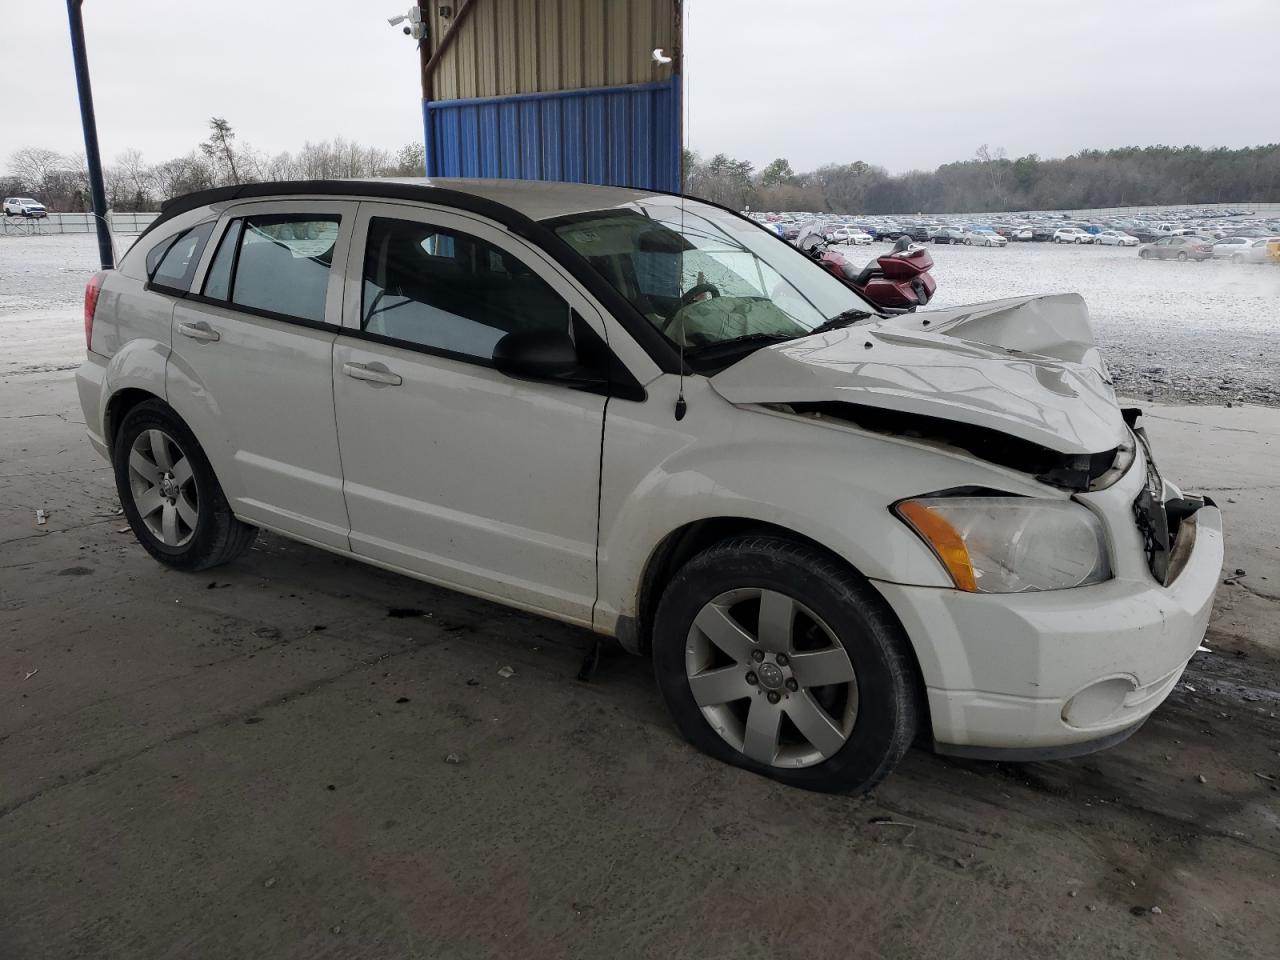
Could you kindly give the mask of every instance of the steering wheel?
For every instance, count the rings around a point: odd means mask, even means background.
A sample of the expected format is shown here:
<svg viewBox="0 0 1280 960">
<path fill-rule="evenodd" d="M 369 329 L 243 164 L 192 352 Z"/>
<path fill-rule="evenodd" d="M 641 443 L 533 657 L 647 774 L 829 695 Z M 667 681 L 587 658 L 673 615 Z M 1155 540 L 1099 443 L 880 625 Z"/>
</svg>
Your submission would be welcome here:
<svg viewBox="0 0 1280 960">
<path fill-rule="evenodd" d="M 716 285 L 708 282 L 704 282 L 696 285 L 683 294 L 681 298 L 681 305 L 686 306 L 693 302 L 694 298 L 706 293 L 711 293 L 714 299 L 721 296 L 719 289 Z"/>
</svg>

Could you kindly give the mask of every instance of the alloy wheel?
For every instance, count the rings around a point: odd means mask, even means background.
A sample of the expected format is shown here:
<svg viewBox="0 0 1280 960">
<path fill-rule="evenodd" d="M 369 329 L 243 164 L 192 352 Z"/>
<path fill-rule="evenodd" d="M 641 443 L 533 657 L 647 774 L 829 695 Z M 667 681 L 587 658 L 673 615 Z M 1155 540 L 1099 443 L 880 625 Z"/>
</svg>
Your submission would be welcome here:
<svg viewBox="0 0 1280 960">
<path fill-rule="evenodd" d="M 199 513 L 199 497 L 190 460 L 173 438 L 160 429 L 153 428 L 142 431 L 135 439 L 130 450 L 128 467 L 129 485 L 138 514 L 146 528 L 166 547 L 181 547 L 188 543 L 194 534 Z"/>
<path fill-rule="evenodd" d="M 857 678 L 850 657 L 830 627 L 810 609 L 782 592 L 759 588 L 745 588 L 723 592 L 702 607 L 688 632 L 684 660 L 690 690 L 706 721 L 731 747 L 757 762 L 776 767 L 801 768 L 824 762 L 840 750 L 853 731 L 858 710 Z"/>
</svg>

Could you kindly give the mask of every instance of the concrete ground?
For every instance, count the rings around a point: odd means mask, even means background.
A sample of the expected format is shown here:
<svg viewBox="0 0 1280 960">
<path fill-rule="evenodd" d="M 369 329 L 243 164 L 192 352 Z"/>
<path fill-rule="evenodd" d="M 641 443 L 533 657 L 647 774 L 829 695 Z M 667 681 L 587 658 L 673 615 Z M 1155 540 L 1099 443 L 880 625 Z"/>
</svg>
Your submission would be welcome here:
<svg viewBox="0 0 1280 960">
<path fill-rule="evenodd" d="M 1091 758 L 1030 766 L 953 762 L 916 749 L 871 799 L 808 795 L 712 762 L 682 742 L 661 708 L 646 662 L 613 652 L 589 685 L 573 679 L 590 640 L 585 634 L 266 535 L 244 561 L 197 576 L 168 572 L 143 553 L 119 515 L 110 471 L 82 438 L 81 414 L 65 364 L 13 362 L 0 376 L 0 958 L 94 957 L 813 957 L 1271 957 L 1280 952 L 1280 726 L 1276 660 L 1280 575 L 1275 519 L 1280 472 L 1280 411 L 1251 408 L 1157 408 L 1148 423 L 1165 471 L 1221 499 L 1229 526 L 1227 567 L 1248 573 L 1222 589 L 1208 644 L 1168 703 L 1127 743 Z"/>
</svg>

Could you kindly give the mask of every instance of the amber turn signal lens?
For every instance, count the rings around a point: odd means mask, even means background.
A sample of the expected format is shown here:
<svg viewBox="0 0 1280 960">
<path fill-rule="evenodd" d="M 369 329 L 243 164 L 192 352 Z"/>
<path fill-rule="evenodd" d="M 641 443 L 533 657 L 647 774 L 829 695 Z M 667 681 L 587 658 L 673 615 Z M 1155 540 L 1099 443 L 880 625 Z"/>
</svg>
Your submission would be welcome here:
<svg viewBox="0 0 1280 960">
<path fill-rule="evenodd" d="M 907 501 L 898 505 L 897 512 L 931 547 L 951 576 L 957 588 L 969 592 L 977 592 L 976 578 L 967 548 L 960 535 L 946 519 L 926 506 L 914 501 Z"/>
</svg>

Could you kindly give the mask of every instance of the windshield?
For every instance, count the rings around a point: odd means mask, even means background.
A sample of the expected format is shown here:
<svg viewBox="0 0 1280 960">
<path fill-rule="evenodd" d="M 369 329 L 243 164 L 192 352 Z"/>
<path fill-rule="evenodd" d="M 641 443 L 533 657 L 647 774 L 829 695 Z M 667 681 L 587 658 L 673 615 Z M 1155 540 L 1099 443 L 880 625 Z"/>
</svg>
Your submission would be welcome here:
<svg viewBox="0 0 1280 960">
<path fill-rule="evenodd" d="M 695 356 L 698 351 L 746 338 L 752 341 L 800 337 L 833 318 L 855 311 L 873 312 L 873 308 L 837 279 L 774 234 L 735 214 L 687 199 L 682 212 L 680 198 L 662 196 L 639 201 L 616 208 L 556 218 L 547 225 L 580 254 L 672 343 Z"/>
</svg>

